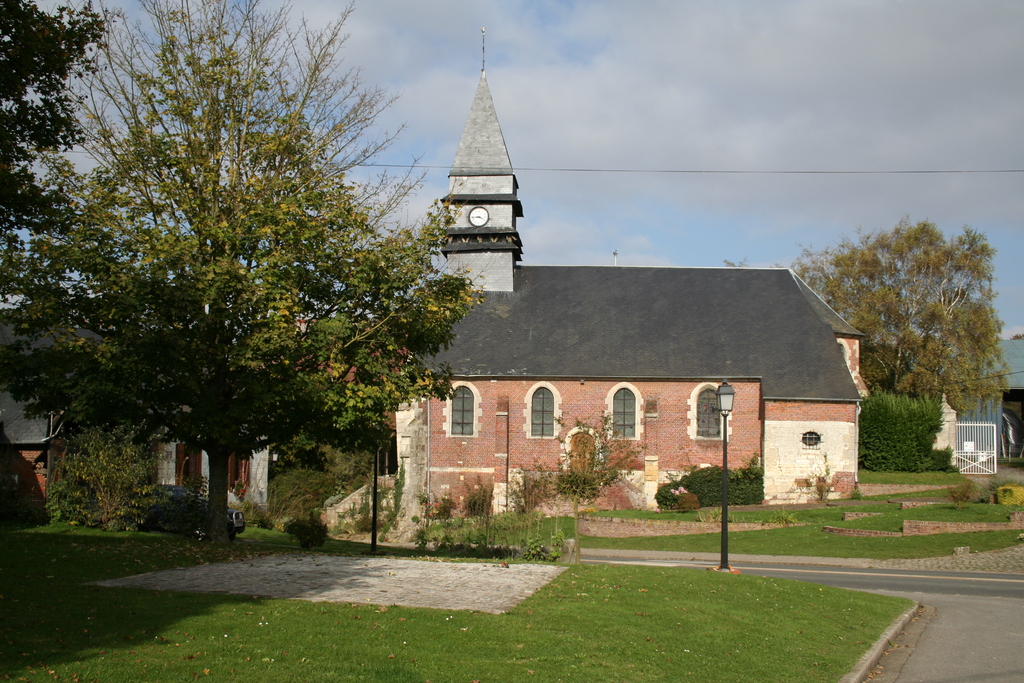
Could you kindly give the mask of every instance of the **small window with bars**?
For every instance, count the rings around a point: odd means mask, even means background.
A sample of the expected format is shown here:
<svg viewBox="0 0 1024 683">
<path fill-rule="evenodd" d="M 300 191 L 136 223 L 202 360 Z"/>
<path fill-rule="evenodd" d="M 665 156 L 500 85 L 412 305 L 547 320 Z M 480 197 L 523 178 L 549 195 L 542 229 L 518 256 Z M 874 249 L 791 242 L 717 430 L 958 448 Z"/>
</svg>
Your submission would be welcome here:
<svg viewBox="0 0 1024 683">
<path fill-rule="evenodd" d="M 805 448 L 812 449 L 816 449 L 820 448 L 821 440 L 821 435 L 816 432 L 810 431 L 803 434 L 801 440 Z"/>
</svg>

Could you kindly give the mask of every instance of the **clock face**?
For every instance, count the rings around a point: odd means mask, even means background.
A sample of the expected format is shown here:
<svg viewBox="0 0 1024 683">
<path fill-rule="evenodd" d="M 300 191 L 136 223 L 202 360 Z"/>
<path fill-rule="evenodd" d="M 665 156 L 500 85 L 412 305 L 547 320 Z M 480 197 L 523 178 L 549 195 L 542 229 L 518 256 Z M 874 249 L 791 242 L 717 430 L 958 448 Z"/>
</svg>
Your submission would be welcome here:
<svg viewBox="0 0 1024 683">
<path fill-rule="evenodd" d="M 480 227 L 486 224 L 489 219 L 488 211 L 483 207 L 478 206 L 470 210 L 468 217 L 470 224 L 476 227 Z"/>
</svg>

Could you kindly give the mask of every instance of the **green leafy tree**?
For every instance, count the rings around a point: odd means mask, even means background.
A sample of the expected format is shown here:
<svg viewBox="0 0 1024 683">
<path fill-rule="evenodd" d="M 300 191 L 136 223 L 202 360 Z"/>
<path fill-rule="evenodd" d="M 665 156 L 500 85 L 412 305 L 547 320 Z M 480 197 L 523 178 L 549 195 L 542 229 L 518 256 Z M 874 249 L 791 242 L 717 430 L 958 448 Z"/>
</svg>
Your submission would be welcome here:
<svg viewBox="0 0 1024 683">
<path fill-rule="evenodd" d="M 67 87 L 69 79 L 82 73 L 89 67 L 88 48 L 100 38 L 102 20 L 88 5 L 80 10 L 58 7 L 52 15 L 44 12 L 33 2 L 26 0 L 0 0 L 0 234 L 11 240 L 17 230 L 36 227 L 54 217 L 55 211 L 63 202 L 59 189 L 39 180 L 35 166 L 45 152 L 69 149 L 80 140 L 77 112 L 78 100 Z"/>
<path fill-rule="evenodd" d="M 859 234 L 856 241 L 846 238 L 839 245 L 816 252 L 805 249 L 792 267 L 839 314 L 866 335 L 862 348 L 862 373 L 870 389 L 917 396 L 946 396 L 951 406 L 961 410 L 969 397 L 997 395 L 1003 385 L 997 375 L 1002 364 L 999 343 L 1000 323 L 993 305 L 993 250 L 984 235 L 968 227 L 948 240 L 934 224 L 927 222 L 911 223 L 905 219 L 889 231 Z"/>
<path fill-rule="evenodd" d="M 414 396 L 446 395 L 449 373 L 429 360 L 452 339 L 452 325 L 468 312 L 472 294 L 467 280 L 438 269 L 449 214 L 439 208 L 418 227 L 391 226 L 386 211 L 409 186 L 384 182 L 356 186 L 345 172 L 378 152 L 390 139 L 369 136 L 375 118 L 390 100 L 379 90 L 363 88 L 356 72 L 339 70 L 344 18 L 317 30 L 290 27 L 286 8 L 264 13 L 255 0 L 142 0 L 150 25 L 113 24 L 100 53 L 87 107 L 91 121 L 85 145 L 99 166 L 85 179 L 69 175 L 66 182 L 76 199 L 74 219 L 65 230 L 40 233 L 27 242 L 3 316 L 22 337 L 0 354 L 0 381 L 36 411 L 63 411 L 81 423 L 132 422 L 206 453 L 209 459 L 209 538 L 224 542 L 228 460 L 301 435 L 316 443 L 337 444 L 378 432 L 387 412 Z"/>
<path fill-rule="evenodd" d="M 573 510 L 573 521 L 575 545 L 571 562 L 576 563 L 580 562 L 579 507 L 581 502 L 594 500 L 606 489 L 619 479 L 623 470 L 636 469 L 641 447 L 638 442 L 630 440 L 615 432 L 612 417 L 606 414 L 592 423 L 577 419 L 570 430 L 575 432 L 567 442 L 565 452 L 553 474 L 554 488 L 557 494 L 571 501 Z"/>
</svg>

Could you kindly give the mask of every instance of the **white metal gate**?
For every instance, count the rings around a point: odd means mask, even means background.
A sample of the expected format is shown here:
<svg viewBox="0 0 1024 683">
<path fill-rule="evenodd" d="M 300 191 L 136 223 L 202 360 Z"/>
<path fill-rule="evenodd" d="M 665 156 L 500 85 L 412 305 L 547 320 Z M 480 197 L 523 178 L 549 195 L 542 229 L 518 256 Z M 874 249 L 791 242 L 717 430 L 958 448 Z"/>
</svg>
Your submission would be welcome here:
<svg viewBox="0 0 1024 683">
<path fill-rule="evenodd" d="M 955 464 L 962 474 L 983 475 L 996 474 L 997 464 L 996 460 L 997 448 L 997 425 L 990 423 L 965 423 L 957 422 L 957 443 L 955 455 Z"/>
</svg>

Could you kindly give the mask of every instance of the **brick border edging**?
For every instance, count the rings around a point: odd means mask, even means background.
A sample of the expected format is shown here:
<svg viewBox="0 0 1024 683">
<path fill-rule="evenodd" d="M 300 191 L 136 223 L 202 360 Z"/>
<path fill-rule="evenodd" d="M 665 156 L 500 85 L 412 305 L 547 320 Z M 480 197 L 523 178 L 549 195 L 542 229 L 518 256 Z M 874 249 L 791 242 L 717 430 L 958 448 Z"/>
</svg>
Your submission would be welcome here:
<svg viewBox="0 0 1024 683">
<path fill-rule="evenodd" d="M 689 535 L 721 532 L 721 522 L 690 522 L 678 520 L 659 520 L 639 518 L 605 517 L 582 516 L 579 517 L 580 533 L 584 535 L 609 538 L 679 535 Z M 780 528 L 779 524 L 742 522 L 730 522 L 729 527 L 730 532 L 737 531 L 759 530 Z M 798 523 L 788 526 L 806 526 Z"/>
<path fill-rule="evenodd" d="M 1010 512 L 1010 522 L 947 522 L 937 521 L 903 520 L 903 532 L 843 528 L 830 526 L 823 526 L 822 532 L 843 536 L 862 537 L 881 537 L 934 535 L 944 533 L 964 533 L 984 531 L 1024 530 L 1024 511 Z"/>
<path fill-rule="evenodd" d="M 869 484 L 861 483 L 858 487 L 862 495 L 868 496 L 877 495 L 887 495 L 946 489 L 955 484 L 946 484 L 916 485 L 910 484 L 906 485 L 896 484 Z"/>
</svg>

